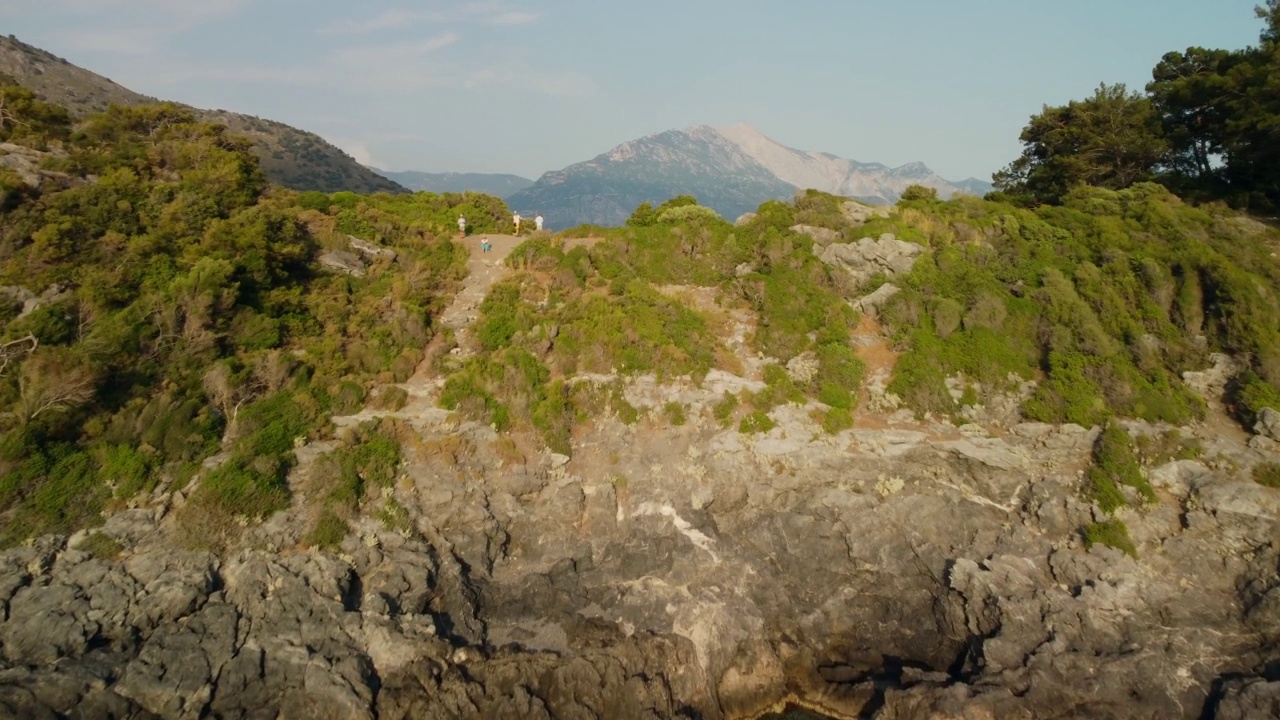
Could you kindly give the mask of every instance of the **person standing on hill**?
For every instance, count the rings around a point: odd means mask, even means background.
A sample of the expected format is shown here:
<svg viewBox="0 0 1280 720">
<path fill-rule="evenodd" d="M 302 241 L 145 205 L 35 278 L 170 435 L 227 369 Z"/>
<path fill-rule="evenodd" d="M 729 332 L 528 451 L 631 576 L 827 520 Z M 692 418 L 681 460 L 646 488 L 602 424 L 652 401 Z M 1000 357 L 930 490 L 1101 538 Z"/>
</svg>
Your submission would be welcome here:
<svg viewBox="0 0 1280 720">
<path fill-rule="evenodd" d="M 539 232 L 543 230 L 544 219 L 540 212 L 535 216 L 535 230 Z"/>
<path fill-rule="evenodd" d="M 521 217 L 519 213 L 515 212 L 513 216 L 514 234 L 518 237 L 520 233 Z"/>
<path fill-rule="evenodd" d="M 465 238 L 466 234 L 466 221 L 464 216 L 460 216 L 457 222 L 459 229 L 460 237 Z"/>
</svg>

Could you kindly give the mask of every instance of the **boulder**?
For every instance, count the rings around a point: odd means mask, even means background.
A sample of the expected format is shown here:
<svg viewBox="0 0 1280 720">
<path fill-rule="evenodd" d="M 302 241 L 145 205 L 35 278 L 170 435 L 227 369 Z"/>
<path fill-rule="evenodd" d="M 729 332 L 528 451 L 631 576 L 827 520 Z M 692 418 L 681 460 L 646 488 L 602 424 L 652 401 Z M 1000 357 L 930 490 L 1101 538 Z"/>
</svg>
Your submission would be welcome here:
<svg viewBox="0 0 1280 720">
<path fill-rule="evenodd" d="M 325 268 L 357 277 L 363 277 L 366 272 L 366 265 L 356 254 L 347 251 L 336 250 L 326 252 L 319 257 L 319 263 Z"/>
<path fill-rule="evenodd" d="M 744 226 L 752 222 L 757 216 L 757 214 L 753 212 L 748 212 L 739 216 L 734 223 L 735 227 L 739 227 Z"/>
<path fill-rule="evenodd" d="M 348 236 L 348 242 L 351 248 L 372 260 L 383 258 L 387 258 L 394 262 L 398 256 L 395 250 L 378 246 L 353 236 Z"/>
<path fill-rule="evenodd" d="M 883 307 L 896 295 L 900 292 L 900 288 L 891 283 L 885 283 L 873 292 L 855 301 L 853 306 L 860 311 L 872 315 L 878 315 Z"/>
<path fill-rule="evenodd" d="M 809 236 L 818 244 L 822 246 L 826 246 L 839 240 L 839 232 L 828 228 L 802 224 L 798 224 L 791 227 L 790 229 L 798 234 Z"/>
<path fill-rule="evenodd" d="M 860 226 L 875 217 L 888 217 L 890 213 L 890 208 L 882 206 L 871 206 L 850 200 L 841 204 L 841 212 L 849 223 L 856 226 Z"/>
<path fill-rule="evenodd" d="M 879 272 L 891 278 L 910 271 L 920 255 L 926 253 L 927 249 L 920 245 L 898 240 L 894 235 L 886 233 L 876 239 L 864 238 L 856 242 L 831 244 L 822 250 L 819 256 L 823 263 L 846 270 L 858 285 L 865 283 Z"/>
<path fill-rule="evenodd" d="M 1256 434 L 1270 439 L 1274 441 L 1280 441 L 1280 411 L 1269 407 L 1264 407 L 1257 413 L 1257 420 L 1253 429 Z"/>
</svg>

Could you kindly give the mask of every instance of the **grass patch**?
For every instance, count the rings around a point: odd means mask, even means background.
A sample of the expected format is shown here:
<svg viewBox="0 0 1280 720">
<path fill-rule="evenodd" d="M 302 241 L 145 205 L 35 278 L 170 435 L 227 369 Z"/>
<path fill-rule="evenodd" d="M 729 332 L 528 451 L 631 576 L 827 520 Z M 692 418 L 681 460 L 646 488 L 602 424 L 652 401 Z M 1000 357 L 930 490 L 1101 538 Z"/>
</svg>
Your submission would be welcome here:
<svg viewBox="0 0 1280 720">
<path fill-rule="evenodd" d="M 776 423 L 767 413 L 760 411 L 755 411 L 748 414 L 741 419 L 738 429 L 740 433 L 746 434 L 765 433 L 770 431 L 776 427 Z"/>
<path fill-rule="evenodd" d="M 846 408 L 833 407 L 825 413 L 822 422 L 823 430 L 830 434 L 836 434 L 842 431 L 853 427 L 854 423 L 854 419 L 851 411 Z"/>
<path fill-rule="evenodd" d="M 382 388 L 374 398 L 372 405 L 374 409 L 394 412 L 402 409 L 407 405 L 409 397 L 408 392 L 403 388 L 393 385 Z"/>
<path fill-rule="evenodd" d="M 1272 462 L 1265 462 L 1255 466 L 1252 471 L 1252 477 L 1255 482 L 1266 487 L 1271 488 L 1280 489 L 1280 463 Z"/>
<path fill-rule="evenodd" d="M 341 517 L 330 508 L 325 508 L 320 515 L 304 539 L 304 543 L 309 546 L 324 549 L 335 549 L 346 537 L 350 531 L 350 527 L 346 520 Z"/>
<path fill-rule="evenodd" d="M 727 391 L 725 391 L 721 399 L 712 406 L 713 415 L 719 425 L 724 428 L 731 427 L 734 414 L 739 405 L 739 400 L 737 396 Z"/>
<path fill-rule="evenodd" d="M 1099 544 L 1121 550 L 1131 557 L 1137 559 L 1137 550 L 1123 521 L 1116 519 L 1112 519 L 1102 522 L 1092 523 L 1084 528 L 1082 533 L 1087 548 Z"/>
<path fill-rule="evenodd" d="M 1117 424 L 1109 422 L 1104 427 L 1094 447 L 1094 464 L 1088 472 L 1089 488 L 1088 496 L 1107 513 L 1128 505 L 1123 493 L 1119 490 L 1119 485 L 1126 485 L 1137 490 L 1147 504 L 1156 500 L 1155 491 L 1143 474 L 1135 452 L 1134 442 L 1127 432 Z"/>
<path fill-rule="evenodd" d="M 119 556 L 125 547 L 115 538 L 98 531 L 89 533 L 78 545 L 77 549 L 87 552 L 96 558 L 106 560 L 112 560 Z"/>
<path fill-rule="evenodd" d="M 1152 466 L 1180 460 L 1195 460 L 1201 458 L 1205 452 L 1203 446 L 1198 438 L 1185 436 L 1175 427 L 1157 435 L 1138 435 L 1134 440 L 1137 454 L 1142 464 Z"/>
<path fill-rule="evenodd" d="M 665 404 L 663 410 L 664 414 L 672 425 L 677 426 L 683 426 L 687 420 L 687 414 L 685 404 L 673 401 Z"/>
<path fill-rule="evenodd" d="M 409 511 L 392 497 L 388 497 L 375 513 L 375 517 L 388 529 L 406 535 L 413 533 L 414 527 Z"/>
</svg>

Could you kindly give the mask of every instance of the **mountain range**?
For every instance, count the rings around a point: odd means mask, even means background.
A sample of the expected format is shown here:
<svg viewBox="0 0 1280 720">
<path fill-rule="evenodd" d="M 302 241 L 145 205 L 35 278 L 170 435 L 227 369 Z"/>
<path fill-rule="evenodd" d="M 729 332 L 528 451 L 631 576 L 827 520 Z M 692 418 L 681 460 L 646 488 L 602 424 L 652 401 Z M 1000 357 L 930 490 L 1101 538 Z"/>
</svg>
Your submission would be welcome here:
<svg viewBox="0 0 1280 720">
<path fill-rule="evenodd" d="M 224 124 L 235 134 L 250 139 L 263 171 L 273 182 L 296 190 L 349 191 L 364 194 L 378 192 L 401 193 L 407 191 L 401 185 L 360 165 L 354 158 L 317 135 L 274 121 L 224 110 L 205 110 L 192 108 L 202 120 Z M 161 101 L 130 90 L 102 76 L 77 66 L 44 50 L 24 43 L 11 36 L 0 36 L 0 74 L 7 75 L 45 100 L 64 106 L 78 117 L 101 111 L 111 104 L 137 105 Z"/>
<path fill-rule="evenodd" d="M 370 167 L 372 171 L 395 182 L 412 191 L 422 191 L 434 193 L 463 192 L 478 192 L 501 198 L 505 198 L 534 184 L 534 180 L 511 174 L 470 173 L 447 172 L 433 173 L 414 171 L 388 171 Z"/>
<path fill-rule="evenodd" d="M 510 206 L 521 213 L 542 212 L 551 228 L 564 228 L 580 224 L 619 225 L 643 202 L 657 203 L 686 193 L 730 220 L 755 209 L 765 200 L 790 198 L 799 190 L 812 188 L 874 204 L 893 204 L 910 184 L 935 188 L 944 199 L 957 193 L 984 194 L 992 189 L 989 183 L 973 178 L 958 182 L 948 181 L 919 161 L 893 168 L 880 163 L 864 163 L 826 153 L 797 150 L 781 144 L 747 124 L 722 127 L 702 125 L 649 135 L 620 145 L 596 157 L 544 175 L 532 185 L 505 198 Z"/>
</svg>

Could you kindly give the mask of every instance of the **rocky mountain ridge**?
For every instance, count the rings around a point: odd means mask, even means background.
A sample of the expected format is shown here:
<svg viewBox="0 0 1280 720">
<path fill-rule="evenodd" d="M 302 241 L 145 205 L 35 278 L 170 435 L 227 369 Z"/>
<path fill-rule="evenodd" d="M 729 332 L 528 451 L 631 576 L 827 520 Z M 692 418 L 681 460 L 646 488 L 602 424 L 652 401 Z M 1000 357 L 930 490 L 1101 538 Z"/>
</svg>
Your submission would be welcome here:
<svg viewBox="0 0 1280 720">
<path fill-rule="evenodd" d="M 363 167 L 345 152 L 315 134 L 274 121 L 224 110 L 193 109 L 201 119 L 226 125 L 234 134 L 248 138 L 264 172 L 274 182 L 294 190 L 347 191 L 360 193 L 405 192 L 404 187 Z M 11 36 L 0 36 L 0 75 L 10 76 L 45 100 L 65 107 L 77 117 L 99 112 L 111 104 L 136 105 L 156 103 L 161 101 L 138 93 Z"/>
<path fill-rule="evenodd" d="M 960 192 L 983 194 L 991 185 L 975 179 L 952 184 L 918 161 L 894 168 L 878 163 L 863 163 L 824 153 L 800 151 L 779 144 L 751 126 L 742 124 L 726 127 L 698 126 L 652 134 L 620 145 L 597 157 L 544 175 L 533 185 L 506 198 L 513 207 L 544 213 L 551 227 L 563 228 L 581 224 L 620 225 L 641 202 L 659 203 L 677 195 L 689 194 L 730 220 L 771 199 L 790 199 L 798 190 L 815 189 L 873 204 L 893 204 L 907 187 L 914 184 L 938 189 L 944 199 Z"/>
</svg>

